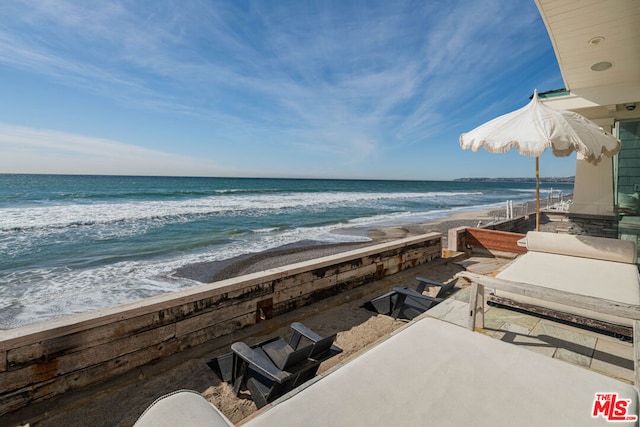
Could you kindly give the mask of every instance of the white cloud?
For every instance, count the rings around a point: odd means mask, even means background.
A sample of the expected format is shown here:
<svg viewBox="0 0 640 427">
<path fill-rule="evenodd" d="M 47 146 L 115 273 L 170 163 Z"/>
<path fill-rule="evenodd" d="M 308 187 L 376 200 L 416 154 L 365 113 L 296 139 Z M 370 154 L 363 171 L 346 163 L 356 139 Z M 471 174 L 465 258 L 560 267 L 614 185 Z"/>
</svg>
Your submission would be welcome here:
<svg viewBox="0 0 640 427">
<path fill-rule="evenodd" d="M 219 176 L 228 175 L 237 172 L 200 159 L 148 149 L 115 141 L 48 130 L 44 130 L 0 124 L 0 170 L 6 173 L 59 173 L 82 174 L 125 174 L 148 175 Z"/>
</svg>

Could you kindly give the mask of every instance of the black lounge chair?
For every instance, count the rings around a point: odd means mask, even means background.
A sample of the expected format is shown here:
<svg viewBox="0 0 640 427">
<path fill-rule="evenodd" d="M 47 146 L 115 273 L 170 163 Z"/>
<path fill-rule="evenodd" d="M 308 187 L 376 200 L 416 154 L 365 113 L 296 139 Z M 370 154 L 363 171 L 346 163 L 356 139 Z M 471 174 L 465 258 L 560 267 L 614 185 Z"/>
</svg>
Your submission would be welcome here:
<svg viewBox="0 0 640 427">
<path fill-rule="evenodd" d="M 261 348 L 253 349 L 244 343 L 236 341 L 231 347 L 234 354 L 240 358 L 246 367 L 242 376 L 241 389 L 245 386 L 250 392 L 253 400 L 258 408 L 260 408 L 314 377 L 321 362 L 307 358 L 313 346 L 307 346 L 289 353 L 283 360 L 282 368 L 278 367 Z"/>
<path fill-rule="evenodd" d="M 207 363 L 223 380 L 232 384 L 236 395 L 244 386 L 249 390 L 254 401 L 259 408 L 315 376 L 321 362 L 341 352 L 340 348 L 333 344 L 336 338 L 336 334 L 326 337 L 322 337 L 298 321 L 290 325 L 293 331 L 289 342 L 279 337 L 268 340 L 252 346 L 239 342 L 235 343 L 231 346 L 232 352 L 216 357 Z"/>
<path fill-rule="evenodd" d="M 238 359 L 231 350 L 230 352 L 222 354 L 208 361 L 207 364 L 216 375 L 223 381 L 233 385 L 236 389 L 236 378 L 241 379 L 241 373 L 240 371 L 241 367 Z M 272 342 L 280 339 L 278 336 L 251 346 L 251 348 L 259 348 Z"/>
<path fill-rule="evenodd" d="M 445 284 L 421 277 L 417 277 L 418 284 L 415 290 L 407 288 L 394 287 L 392 291 L 366 302 L 363 306 L 372 311 L 402 319 L 411 320 L 444 300 L 444 298 L 454 289 L 454 282 Z M 435 297 L 422 294 L 427 286 L 435 286 L 439 288 L 438 292 Z"/>
<path fill-rule="evenodd" d="M 308 358 L 315 361 L 321 362 L 343 351 L 334 344 L 337 334 L 330 335 L 324 338 L 299 322 L 295 322 L 290 325 L 293 331 L 293 333 L 288 343 L 284 339 L 279 338 L 265 342 L 260 347 L 279 368 L 283 369 L 293 352 L 300 348 L 301 341 L 304 340 L 311 348 Z"/>
</svg>

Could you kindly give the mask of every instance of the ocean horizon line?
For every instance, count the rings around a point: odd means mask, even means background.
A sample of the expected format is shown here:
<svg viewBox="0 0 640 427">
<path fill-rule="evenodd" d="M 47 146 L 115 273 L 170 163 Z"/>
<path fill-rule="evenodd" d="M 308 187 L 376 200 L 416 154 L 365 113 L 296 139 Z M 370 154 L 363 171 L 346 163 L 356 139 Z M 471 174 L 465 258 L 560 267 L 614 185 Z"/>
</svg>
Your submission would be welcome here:
<svg viewBox="0 0 640 427">
<path fill-rule="evenodd" d="M 387 178 L 360 178 L 320 177 L 314 177 L 260 176 L 229 176 L 181 175 L 147 175 L 143 174 L 139 175 L 129 174 L 87 174 L 65 173 L 42 173 L 0 172 L 0 176 L 36 176 L 41 177 L 45 176 L 60 177 L 102 177 L 125 178 L 165 178 L 188 179 L 208 179 L 269 180 L 302 180 L 311 181 L 315 180 L 336 181 L 369 181 L 392 182 L 522 182 L 527 183 L 536 181 L 536 177 L 461 177 L 449 179 L 419 179 L 399 178 L 395 179 Z M 564 183 L 573 183 L 576 176 L 568 176 L 566 177 L 540 177 L 540 182 L 553 183 L 553 182 Z"/>
</svg>

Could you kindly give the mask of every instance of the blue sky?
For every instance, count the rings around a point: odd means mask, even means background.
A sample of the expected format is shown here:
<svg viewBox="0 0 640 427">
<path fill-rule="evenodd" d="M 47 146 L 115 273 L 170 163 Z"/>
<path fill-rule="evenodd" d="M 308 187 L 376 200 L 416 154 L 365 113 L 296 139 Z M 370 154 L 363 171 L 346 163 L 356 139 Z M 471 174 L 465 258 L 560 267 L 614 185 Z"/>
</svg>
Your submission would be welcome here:
<svg viewBox="0 0 640 427">
<path fill-rule="evenodd" d="M 45 173 L 411 179 L 448 179 L 471 176 L 534 176 L 534 159 L 510 153 L 500 155 L 460 150 L 458 136 L 495 117 L 524 106 L 534 89 L 544 91 L 564 87 L 549 37 L 533 0 L 470 1 L 348 1 L 244 1 L 180 0 L 124 1 L 2 0 L 0 10 L 0 173 Z M 547 152 L 541 160 L 541 176 L 573 176 L 576 157 L 557 159 Z"/>
</svg>

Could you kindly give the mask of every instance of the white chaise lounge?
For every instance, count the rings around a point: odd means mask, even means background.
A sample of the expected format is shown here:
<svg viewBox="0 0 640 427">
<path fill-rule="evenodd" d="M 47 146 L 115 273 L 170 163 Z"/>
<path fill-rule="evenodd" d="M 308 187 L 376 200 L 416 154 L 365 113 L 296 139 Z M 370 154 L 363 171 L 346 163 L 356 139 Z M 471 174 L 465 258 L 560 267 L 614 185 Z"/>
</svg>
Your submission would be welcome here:
<svg viewBox="0 0 640 427">
<path fill-rule="evenodd" d="M 640 305 L 640 280 L 636 263 L 637 254 L 635 242 L 613 239 L 585 236 L 537 232 L 528 232 L 526 238 L 527 253 L 521 255 L 495 276 L 504 281 L 525 283 L 547 288 L 634 305 Z M 497 302 L 568 320 L 585 323 L 590 326 L 599 327 L 617 332 L 624 332 L 625 328 L 616 328 L 616 325 L 624 326 L 628 330 L 632 325 L 632 319 L 561 303 L 552 299 L 541 299 L 531 295 L 518 294 L 501 289 L 487 286 L 491 291 L 492 299 Z"/>
<path fill-rule="evenodd" d="M 638 391 L 635 387 L 596 373 L 432 318 L 425 318 L 410 325 L 355 359 L 324 376 L 300 392 L 291 394 L 247 422 L 244 426 L 361 426 L 384 425 L 459 426 L 579 426 L 608 424 L 604 418 L 591 418 L 595 395 L 605 390 L 617 393 L 619 398 L 630 399 L 629 414 L 638 414 Z"/>
</svg>

